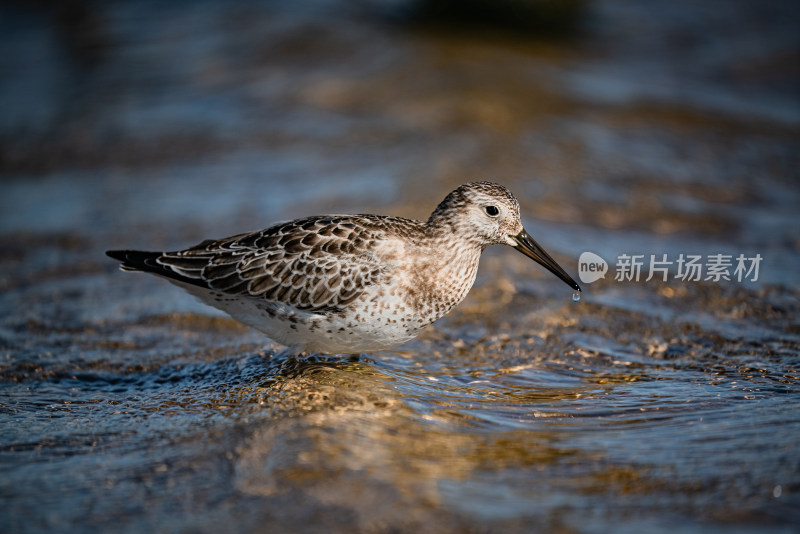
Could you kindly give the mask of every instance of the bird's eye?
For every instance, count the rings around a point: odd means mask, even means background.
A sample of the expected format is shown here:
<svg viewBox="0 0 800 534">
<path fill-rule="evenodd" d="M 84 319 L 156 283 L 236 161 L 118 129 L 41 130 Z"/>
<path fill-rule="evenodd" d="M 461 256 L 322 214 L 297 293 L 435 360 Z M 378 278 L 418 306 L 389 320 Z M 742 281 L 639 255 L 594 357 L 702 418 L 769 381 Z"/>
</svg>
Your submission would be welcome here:
<svg viewBox="0 0 800 534">
<path fill-rule="evenodd" d="M 493 205 L 489 205 L 484 207 L 486 214 L 492 217 L 496 217 L 499 213 L 499 209 L 495 206 Z"/>
</svg>

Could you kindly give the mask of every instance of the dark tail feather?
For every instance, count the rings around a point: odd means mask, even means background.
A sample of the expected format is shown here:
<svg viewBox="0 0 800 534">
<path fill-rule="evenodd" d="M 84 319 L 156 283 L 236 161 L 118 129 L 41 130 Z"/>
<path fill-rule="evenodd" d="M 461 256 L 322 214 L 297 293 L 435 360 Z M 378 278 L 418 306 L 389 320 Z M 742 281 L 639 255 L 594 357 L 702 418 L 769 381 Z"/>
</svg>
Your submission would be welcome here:
<svg viewBox="0 0 800 534">
<path fill-rule="evenodd" d="M 121 262 L 121 269 L 129 271 L 143 271 L 164 274 L 164 268 L 155 261 L 163 253 L 159 252 L 149 252 L 130 250 L 111 250 L 105 252 L 108 256 Z"/>
<path fill-rule="evenodd" d="M 205 288 L 209 287 L 207 283 L 201 278 L 185 276 L 175 271 L 171 268 L 157 262 L 157 259 L 164 253 L 158 252 L 150 252 L 130 250 L 113 250 L 105 252 L 108 256 L 121 262 L 120 268 L 125 271 L 139 271 L 146 272 L 162 276 L 171 279 Z"/>
</svg>

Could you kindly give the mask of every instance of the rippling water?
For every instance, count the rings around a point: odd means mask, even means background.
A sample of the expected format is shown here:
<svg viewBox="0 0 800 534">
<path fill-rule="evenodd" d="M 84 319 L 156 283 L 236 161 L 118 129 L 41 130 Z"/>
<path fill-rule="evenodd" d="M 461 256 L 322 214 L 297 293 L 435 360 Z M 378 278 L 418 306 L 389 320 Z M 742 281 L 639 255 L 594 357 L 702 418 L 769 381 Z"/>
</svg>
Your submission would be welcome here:
<svg viewBox="0 0 800 534">
<path fill-rule="evenodd" d="M 791 67 L 799 49 L 792 9 L 741 1 L 699 6 L 653 1 L 645 8 L 607 0 L 588 5 L 580 33 L 557 42 L 447 33 L 407 26 L 387 2 L 362 11 L 325 1 L 300 10 L 255 1 L 234 9 L 203 2 L 168 6 L 114 1 L 86 11 L 3 8 L 2 96 L 9 104 L 0 114 L 0 521 L 1 532 L 613 532 L 796 531 L 800 518 L 800 275 L 797 70 Z M 484 254 L 476 287 L 459 309 L 398 350 L 351 356 L 292 356 L 259 334 L 217 314 L 161 280 L 121 273 L 102 255 L 105 248 L 175 248 L 316 212 L 376 212 L 425 218 L 442 196 L 461 182 L 486 177 L 506 183 L 520 198 L 527 230 L 573 274 L 581 251 L 592 251 L 611 262 L 622 254 L 760 254 L 765 258 L 756 282 L 616 281 L 611 271 L 573 304 L 568 287 L 517 253 L 494 246 Z"/>
</svg>

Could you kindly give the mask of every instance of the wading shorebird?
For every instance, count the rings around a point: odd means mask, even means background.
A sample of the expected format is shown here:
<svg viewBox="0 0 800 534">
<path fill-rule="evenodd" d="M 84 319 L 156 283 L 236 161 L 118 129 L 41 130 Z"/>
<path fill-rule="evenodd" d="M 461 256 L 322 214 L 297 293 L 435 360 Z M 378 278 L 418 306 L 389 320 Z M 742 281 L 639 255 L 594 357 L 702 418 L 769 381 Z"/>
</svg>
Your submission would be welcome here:
<svg viewBox="0 0 800 534">
<path fill-rule="evenodd" d="M 573 300 L 579 300 L 580 287 L 527 233 L 520 221 L 519 201 L 503 186 L 488 181 L 464 184 L 448 194 L 425 222 L 389 216 L 369 215 L 319 215 L 276 224 L 266 229 L 218 240 L 207 240 L 191 248 L 175 252 L 107 251 L 107 255 L 121 262 L 121 269 L 158 274 L 241 322 L 263 332 L 272 339 L 298 352 L 358 353 L 391 348 L 414 338 L 426 327 L 449 312 L 466 297 L 475 280 L 482 251 L 491 244 L 510 245 L 546 268 L 574 289 Z"/>
</svg>

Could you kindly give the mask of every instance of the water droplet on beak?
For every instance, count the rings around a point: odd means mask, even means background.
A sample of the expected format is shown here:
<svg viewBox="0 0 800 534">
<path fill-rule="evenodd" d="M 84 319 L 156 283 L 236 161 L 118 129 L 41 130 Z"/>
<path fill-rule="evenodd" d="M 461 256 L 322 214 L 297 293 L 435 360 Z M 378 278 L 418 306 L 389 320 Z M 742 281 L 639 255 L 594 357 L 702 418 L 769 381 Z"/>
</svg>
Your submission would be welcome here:
<svg viewBox="0 0 800 534">
<path fill-rule="evenodd" d="M 580 301 L 581 295 L 581 291 L 580 289 L 573 291 L 572 299 L 575 303 L 576 302 Z"/>
</svg>

